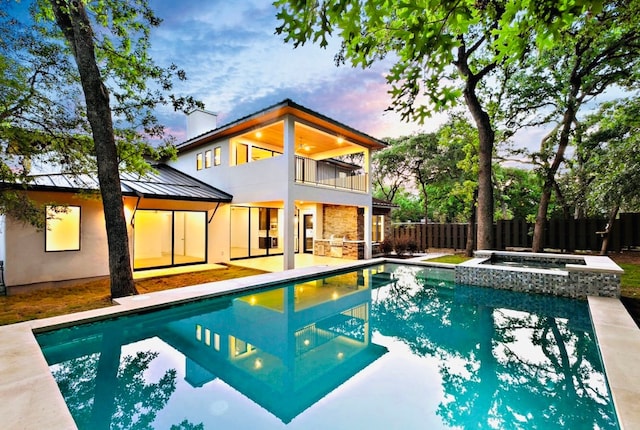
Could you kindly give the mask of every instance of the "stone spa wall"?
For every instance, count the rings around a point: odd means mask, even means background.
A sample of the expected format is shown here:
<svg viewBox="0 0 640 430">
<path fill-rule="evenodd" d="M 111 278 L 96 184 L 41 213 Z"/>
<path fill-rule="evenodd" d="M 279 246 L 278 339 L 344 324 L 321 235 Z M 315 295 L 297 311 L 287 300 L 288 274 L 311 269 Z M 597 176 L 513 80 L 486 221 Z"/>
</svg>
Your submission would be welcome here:
<svg viewBox="0 0 640 430">
<path fill-rule="evenodd" d="M 588 296 L 620 297 L 620 276 L 624 271 L 608 257 L 533 253 L 525 253 L 494 251 L 476 251 L 474 259 L 455 266 L 455 283 L 534 293 L 549 294 L 557 296 L 584 299 Z M 549 264 L 549 268 L 544 268 L 544 264 Z"/>
</svg>

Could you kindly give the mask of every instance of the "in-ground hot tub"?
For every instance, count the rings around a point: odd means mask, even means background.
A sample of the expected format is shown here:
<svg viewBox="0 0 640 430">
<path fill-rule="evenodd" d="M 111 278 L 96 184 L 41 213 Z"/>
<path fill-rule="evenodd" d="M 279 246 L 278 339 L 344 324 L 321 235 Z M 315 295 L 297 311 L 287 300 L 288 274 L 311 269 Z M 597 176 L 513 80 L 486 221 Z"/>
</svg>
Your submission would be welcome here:
<svg viewBox="0 0 640 430">
<path fill-rule="evenodd" d="M 584 299 L 588 296 L 620 297 L 620 276 L 624 271 L 608 257 L 600 256 L 534 253 L 484 250 L 475 252 L 475 258 L 456 266 L 455 273 L 456 282 L 462 284 L 492 287 L 496 288 Z"/>
</svg>

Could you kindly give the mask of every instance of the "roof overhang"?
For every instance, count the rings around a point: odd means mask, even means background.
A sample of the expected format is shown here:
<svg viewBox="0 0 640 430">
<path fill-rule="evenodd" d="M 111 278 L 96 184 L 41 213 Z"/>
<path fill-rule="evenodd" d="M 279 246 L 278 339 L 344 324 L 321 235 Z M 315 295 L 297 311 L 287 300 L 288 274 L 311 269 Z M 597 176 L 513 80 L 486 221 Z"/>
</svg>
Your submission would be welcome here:
<svg viewBox="0 0 640 430">
<path fill-rule="evenodd" d="M 386 147 L 386 143 L 298 104 L 288 99 L 282 102 L 208 132 L 177 145 L 178 152 L 184 152 L 205 144 L 225 138 L 230 138 L 278 121 L 289 115 L 295 117 L 299 122 L 323 132 L 346 140 L 354 144 L 373 150 L 381 149 Z"/>
</svg>

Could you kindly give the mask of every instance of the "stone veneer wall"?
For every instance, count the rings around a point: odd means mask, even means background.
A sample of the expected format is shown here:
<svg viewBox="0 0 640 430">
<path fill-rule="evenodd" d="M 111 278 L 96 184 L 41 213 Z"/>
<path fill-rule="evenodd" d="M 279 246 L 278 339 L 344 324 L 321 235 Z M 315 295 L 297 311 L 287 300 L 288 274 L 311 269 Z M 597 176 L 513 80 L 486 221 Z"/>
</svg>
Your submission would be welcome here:
<svg viewBox="0 0 640 430">
<path fill-rule="evenodd" d="M 323 205 L 323 238 L 328 239 L 333 235 L 336 237 L 343 237 L 347 240 L 364 240 L 364 220 L 363 211 L 354 206 Z"/>
<path fill-rule="evenodd" d="M 343 245 L 343 258 L 356 260 L 357 259 L 364 259 L 364 243 L 360 242 L 345 242 Z"/>
<path fill-rule="evenodd" d="M 359 241 L 364 241 L 364 211 L 356 206 L 323 205 L 323 238 L 315 241 L 314 246 L 314 254 L 330 256 L 336 250 L 332 248 L 329 239 L 333 236 L 337 238 L 344 238 L 345 242 L 343 242 L 341 258 L 355 260 L 364 258 L 364 243 Z"/>
<path fill-rule="evenodd" d="M 458 265 L 455 269 L 455 278 L 457 283 L 469 285 L 484 286 L 515 291 L 549 294 L 566 297 L 584 299 L 590 295 L 595 296 L 620 297 L 620 276 L 614 273 L 598 272 L 591 272 L 580 270 L 560 273 L 549 270 L 534 270 L 528 271 L 499 269 L 488 266 L 483 267 Z"/>
</svg>

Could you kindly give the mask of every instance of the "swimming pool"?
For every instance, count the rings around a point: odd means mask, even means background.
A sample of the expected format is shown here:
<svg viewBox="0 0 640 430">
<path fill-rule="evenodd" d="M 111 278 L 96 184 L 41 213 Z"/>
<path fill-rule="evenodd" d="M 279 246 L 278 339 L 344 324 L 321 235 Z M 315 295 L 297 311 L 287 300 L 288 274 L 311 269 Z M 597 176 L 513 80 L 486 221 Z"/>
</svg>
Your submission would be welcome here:
<svg viewBox="0 0 640 430">
<path fill-rule="evenodd" d="M 276 428 L 308 429 L 347 428 L 387 429 L 392 428 L 618 428 L 585 302 L 499 290 L 454 285 L 452 271 L 387 263 L 279 286 L 206 300 L 126 317 L 39 334 L 37 338 L 66 401 L 79 427 L 152 428 Z"/>
</svg>

